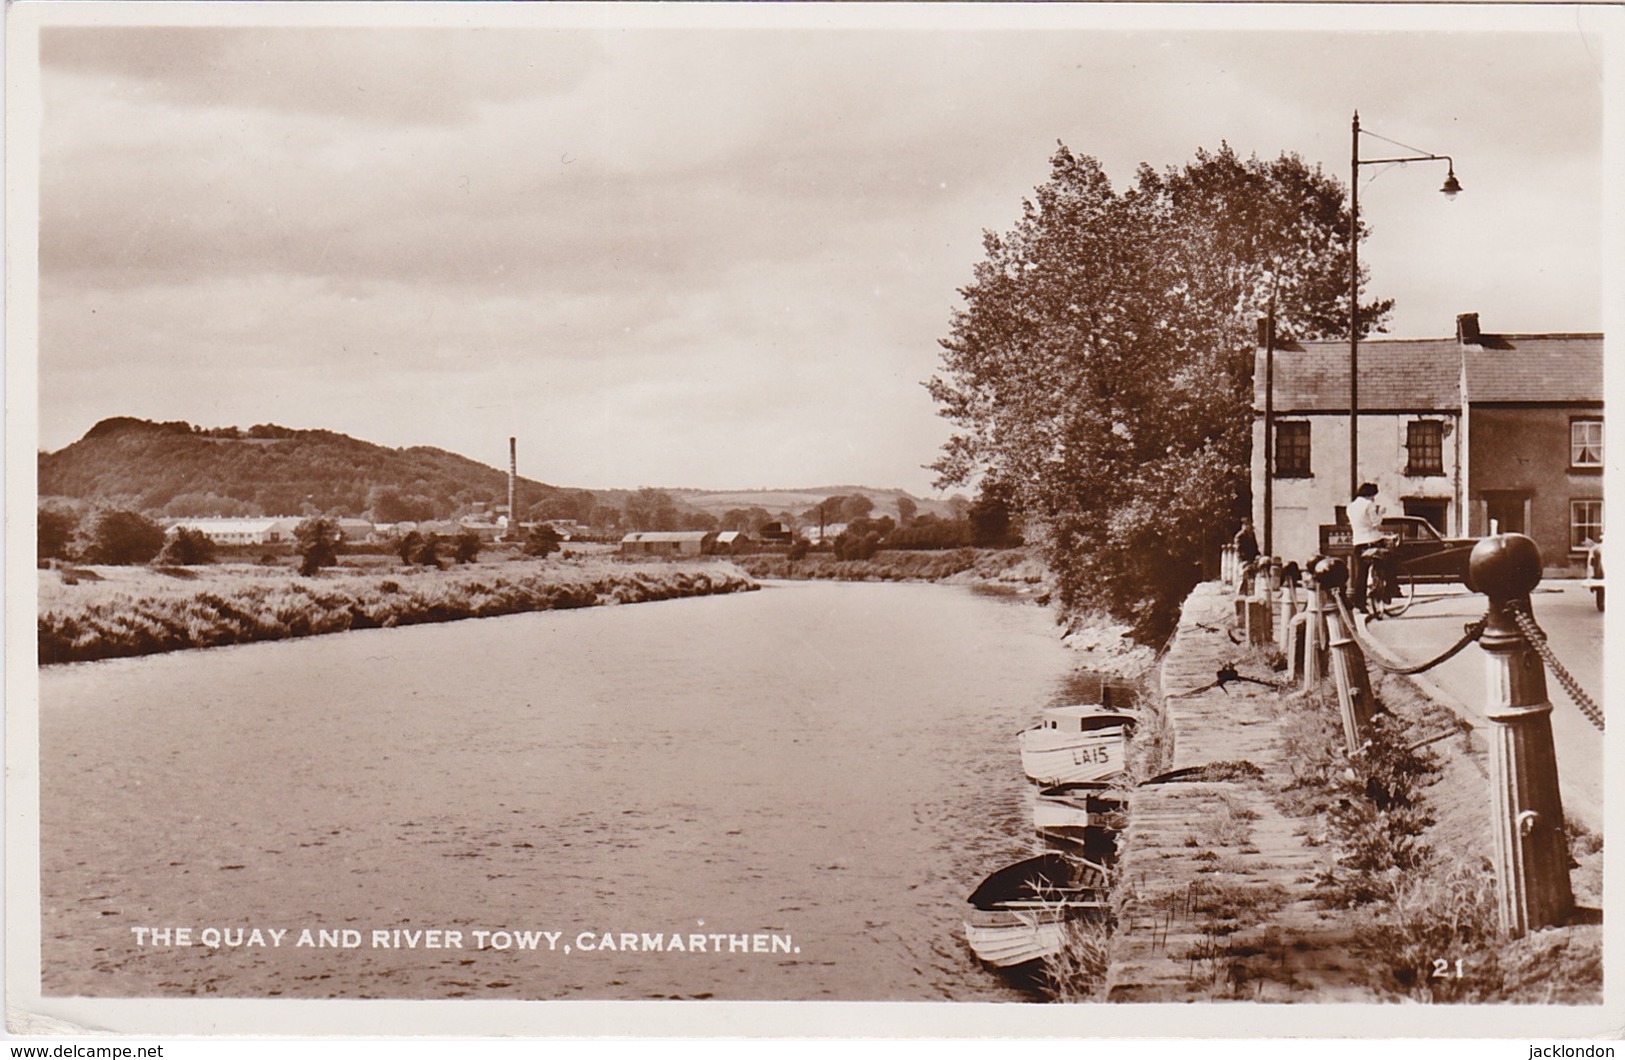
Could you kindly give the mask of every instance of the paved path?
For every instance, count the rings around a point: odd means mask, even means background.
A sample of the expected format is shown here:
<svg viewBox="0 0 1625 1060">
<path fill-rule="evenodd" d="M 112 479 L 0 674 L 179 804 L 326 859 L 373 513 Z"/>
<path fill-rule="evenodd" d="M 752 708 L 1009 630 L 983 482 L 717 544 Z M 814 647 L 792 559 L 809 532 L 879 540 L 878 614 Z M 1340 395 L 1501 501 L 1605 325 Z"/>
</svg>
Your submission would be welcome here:
<svg viewBox="0 0 1625 1060">
<path fill-rule="evenodd" d="M 1577 581 L 1544 582 L 1531 597 L 1534 613 L 1555 653 L 1599 706 L 1605 706 L 1602 677 L 1603 616 L 1596 611 L 1593 599 Z M 1585 718 L 1553 675 L 1547 675 L 1548 695 L 1554 705 L 1552 724 L 1565 812 L 1598 834 L 1603 829 L 1603 735 Z M 1404 616 L 1368 624 L 1368 634 L 1394 657 L 1420 662 L 1441 652 L 1460 638 L 1463 625 L 1485 614 L 1486 599 L 1456 586 L 1420 586 L 1417 600 Z M 1426 691 L 1480 729 L 1484 729 L 1485 659 L 1483 652 L 1472 647 L 1424 675 Z"/>
<path fill-rule="evenodd" d="M 1370 970 L 1348 956 L 1348 918 L 1326 911 L 1313 899 L 1312 880 L 1329 855 L 1326 847 L 1310 847 L 1299 833 L 1300 823 L 1277 811 L 1260 779 L 1216 783 L 1176 783 L 1135 789 L 1120 862 L 1119 893 L 1129 898 L 1112 941 L 1106 994 L 1112 1001 L 1197 1002 L 1220 998 L 1266 1001 L 1364 1002 L 1378 999 L 1365 984 Z M 1225 632 L 1232 624 L 1232 594 L 1215 583 L 1199 586 L 1185 604 L 1180 629 L 1162 666 L 1161 679 L 1175 741 L 1174 768 L 1220 762 L 1251 762 L 1269 775 L 1282 768 L 1275 738 L 1278 728 L 1276 693 L 1257 685 L 1235 684 L 1189 696 L 1180 695 L 1212 682 L 1219 667 L 1243 654 Z"/>
</svg>

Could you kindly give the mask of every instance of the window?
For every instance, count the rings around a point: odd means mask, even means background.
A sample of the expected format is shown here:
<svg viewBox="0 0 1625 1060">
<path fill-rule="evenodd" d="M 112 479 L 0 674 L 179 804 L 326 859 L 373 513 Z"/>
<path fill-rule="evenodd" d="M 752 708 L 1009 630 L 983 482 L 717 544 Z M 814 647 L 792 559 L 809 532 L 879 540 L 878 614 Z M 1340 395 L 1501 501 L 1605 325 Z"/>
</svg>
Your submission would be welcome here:
<svg viewBox="0 0 1625 1060">
<path fill-rule="evenodd" d="M 1604 442 L 1603 421 L 1599 419 L 1573 419 L 1571 423 L 1571 467 L 1580 468 L 1601 468 L 1603 464 L 1603 448 Z"/>
<path fill-rule="evenodd" d="M 1443 422 L 1435 420 L 1418 420 L 1408 423 L 1406 447 L 1408 451 L 1408 459 L 1405 475 L 1412 476 L 1443 475 Z"/>
<path fill-rule="evenodd" d="M 1571 523 L 1570 547 L 1571 551 L 1583 551 L 1592 543 L 1601 541 L 1603 530 L 1603 504 L 1600 499 L 1570 501 Z"/>
<path fill-rule="evenodd" d="M 1310 423 L 1306 421 L 1282 421 L 1276 423 L 1275 478 L 1299 478 L 1310 477 Z"/>
</svg>

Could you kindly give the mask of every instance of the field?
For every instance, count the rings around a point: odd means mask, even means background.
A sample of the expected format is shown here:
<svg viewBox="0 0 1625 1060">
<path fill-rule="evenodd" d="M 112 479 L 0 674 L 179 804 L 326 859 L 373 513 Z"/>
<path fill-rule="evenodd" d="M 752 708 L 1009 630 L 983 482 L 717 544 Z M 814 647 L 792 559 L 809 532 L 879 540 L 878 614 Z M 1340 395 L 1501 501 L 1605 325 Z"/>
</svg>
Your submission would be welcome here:
<svg viewBox="0 0 1625 1060">
<path fill-rule="evenodd" d="M 43 664 L 137 655 L 337 632 L 545 610 L 637 602 L 749 590 L 757 586 L 732 564 L 700 561 L 628 563 L 606 558 L 516 559 L 434 569 L 357 561 L 304 578 L 283 565 L 223 564 L 194 567 L 81 567 L 39 572 L 39 662 Z"/>
</svg>

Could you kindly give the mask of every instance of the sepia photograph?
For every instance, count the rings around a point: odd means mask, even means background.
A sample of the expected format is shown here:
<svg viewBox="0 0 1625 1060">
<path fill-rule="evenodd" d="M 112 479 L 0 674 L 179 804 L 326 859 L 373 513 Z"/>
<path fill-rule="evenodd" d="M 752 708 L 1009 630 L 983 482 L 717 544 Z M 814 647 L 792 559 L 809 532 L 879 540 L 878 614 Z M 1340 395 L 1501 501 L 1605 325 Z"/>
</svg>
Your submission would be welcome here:
<svg viewBox="0 0 1625 1060">
<path fill-rule="evenodd" d="M 1620 778 L 1605 769 L 1606 514 L 1617 464 L 1606 443 L 1607 335 L 1620 316 L 1619 58 L 1619 9 L 1547 5 L 165 4 L 17 3 L 7 9 L 7 1027 L 9 1034 L 1050 1035 L 1617 1037 L 1603 863 Z"/>
</svg>

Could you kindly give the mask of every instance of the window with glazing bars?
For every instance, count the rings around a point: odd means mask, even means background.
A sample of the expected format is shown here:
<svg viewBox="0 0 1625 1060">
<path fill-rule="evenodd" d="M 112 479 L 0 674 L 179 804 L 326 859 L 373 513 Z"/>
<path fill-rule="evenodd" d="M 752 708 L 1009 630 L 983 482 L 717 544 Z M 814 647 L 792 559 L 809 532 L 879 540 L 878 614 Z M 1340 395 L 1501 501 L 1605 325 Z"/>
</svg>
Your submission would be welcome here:
<svg viewBox="0 0 1625 1060">
<path fill-rule="evenodd" d="M 1603 464 L 1603 421 L 1599 419 L 1577 419 L 1571 421 L 1571 467 L 1601 468 Z"/>
<path fill-rule="evenodd" d="M 1603 530 L 1603 501 L 1595 499 L 1571 500 L 1571 550 L 1583 550 L 1593 543 L 1601 541 Z"/>
<path fill-rule="evenodd" d="M 1274 475 L 1279 478 L 1298 478 L 1310 476 L 1310 423 L 1306 421 L 1279 421 L 1275 424 L 1276 438 Z"/>
<path fill-rule="evenodd" d="M 1408 460 L 1405 475 L 1412 476 L 1442 475 L 1444 471 L 1442 458 L 1443 452 L 1443 422 L 1435 420 L 1418 420 L 1408 423 L 1407 442 Z"/>
</svg>

